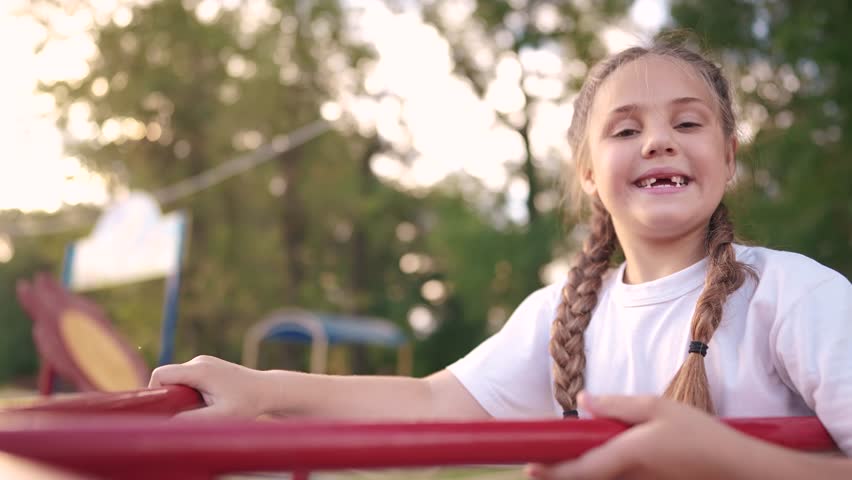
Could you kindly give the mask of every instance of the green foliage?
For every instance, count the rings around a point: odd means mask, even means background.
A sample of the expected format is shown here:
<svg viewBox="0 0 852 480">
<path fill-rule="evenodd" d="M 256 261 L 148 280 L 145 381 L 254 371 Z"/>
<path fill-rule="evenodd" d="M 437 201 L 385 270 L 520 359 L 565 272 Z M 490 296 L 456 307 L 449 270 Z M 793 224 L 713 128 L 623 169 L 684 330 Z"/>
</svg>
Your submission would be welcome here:
<svg viewBox="0 0 852 480">
<path fill-rule="evenodd" d="M 752 84 L 748 91 L 739 88 L 740 104 L 746 106 L 740 120 L 758 123 L 760 129 L 752 142 L 741 149 L 742 180 L 732 196 L 732 208 L 739 231 L 747 238 L 759 244 L 800 252 L 852 278 L 852 189 L 852 166 L 847 154 L 852 146 L 852 137 L 845 134 L 852 126 L 852 84 L 848 80 L 852 74 L 852 31 L 848 27 L 852 12 L 846 0 L 815 2 L 730 1 L 709 9 L 706 2 L 672 1 L 672 14 L 678 25 L 688 27 L 697 32 L 711 50 L 721 53 L 736 86 Z M 755 111 L 761 113 L 755 121 Z"/>
<path fill-rule="evenodd" d="M 555 212 L 544 216 L 534 226 L 524 227 L 510 225 L 497 230 L 482 213 L 458 196 L 435 195 L 427 199 L 434 223 L 427 237 L 427 250 L 438 260 L 437 271 L 425 277 L 439 278 L 449 284 L 452 292 L 447 300 L 438 310 L 442 323 L 434 334 L 418 345 L 421 354 L 419 368 L 423 374 L 442 368 L 462 356 L 496 330 L 520 302 L 533 291 L 541 286 L 540 269 L 553 259 L 555 246 L 562 243 L 561 220 Z"/>
<path fill-rule="evenodd" d="M 0 381 L 7 381 L 21 376 L 34 374 L 37 367 L 35 353 L 31 333 L 31 323 L 21 310 L 15 297 L 15 279 L 26 276 L 29 265 L 25 266 L 28 259 L 25 257 L 16 259 L 6 266 L 0 274 L 0 303 L 3 307 L 0 317 L 0 330 L 3 334 L 0 338 L 0 351 L 2 355 L 0 359 Z"/>
</svg>

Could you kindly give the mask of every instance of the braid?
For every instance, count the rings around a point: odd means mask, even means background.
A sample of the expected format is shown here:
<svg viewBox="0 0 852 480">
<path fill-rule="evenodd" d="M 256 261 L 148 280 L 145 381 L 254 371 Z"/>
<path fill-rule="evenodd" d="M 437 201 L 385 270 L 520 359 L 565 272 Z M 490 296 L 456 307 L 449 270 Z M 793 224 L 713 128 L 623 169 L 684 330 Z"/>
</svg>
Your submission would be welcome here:
<svg viewBox="0 0 852 480">
<path fill-rule="evenodd" d="M 553 372 L 556 398 L 565 412 L 576 410 L 576 396 L 583 387 L 585 363 L 584 346 L 584 332 L 590 321 L 593 310 L 597 303 L 597 295 L 602 283 L 602 276 L 609 267 L 611 257 L 617 245 L 617 240 L 611 217 L 597 197 L 592 203 L 591 231 L 568 276 L 568 280 L 562 291 L 562 299 L 552 326 L 550 346 L 550 353 L 554 361 Z"/>
<path fill-rule="evenodd" d="M 734 237 L 733 226 L 728 217 L 727 209 L 721 202 L 711 217 L 706 242 L 706 247 L 709 258 L 709 267 L 706 275 L 705 286 L 697 302 L 691 325 L 691 340 L 707 344 L 720 324 L 726 299 L 744 283 L 746 276 L 755 276 L 754 272 L 746 265 L 736 260 L 733 245 Z M 711 413 L 715 413 L 710 392 L 703 356 L 688 354 L 686 359 L 665 391 L 664 396 L 696 407 Z"/>
</svg>

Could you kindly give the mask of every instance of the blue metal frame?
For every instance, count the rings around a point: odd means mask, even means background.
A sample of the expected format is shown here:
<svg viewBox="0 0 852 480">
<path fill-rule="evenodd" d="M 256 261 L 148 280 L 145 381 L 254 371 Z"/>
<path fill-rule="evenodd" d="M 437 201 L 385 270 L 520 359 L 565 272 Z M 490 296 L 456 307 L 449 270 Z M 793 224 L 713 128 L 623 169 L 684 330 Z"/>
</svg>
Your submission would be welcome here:
<svg viewBox="0 0 852 480">
<path fill-rule="evenodd" d="M 271 326 L 265 333 L 262 340 L 271 340 L 288 341 L 300 343 L 311 343 L 313 339 L 313 332 L 302 323 L 306 320 L 314 322 L 317 327 L 323 329 L 329 345 L 342 344 L 352 344 L 375 345 L 397 348 L 409 342 L 401 329 L 389 320 L 355 316 L 351 315 L 339 315 L 317 312 L 306 312 L 308 318 L 300 318 L 300 322 L 290 321 L 287 316 L 282 314 L 277 324 Z"/>
<path fill-rule="evenodd" d="M 61 275 L 62 284 L 68 289 L 70 290 L 72 271 L 73 262 L 75 251 L 75 243 L 71 243 L 66 246 Z"/>
<path fill-rule="evenodd" d="M 180 212 L 180 219 L 177 266 L 174 273 L 166 278 L 165 295 L 165 300 L 163 312 L 163 319 L 161 333 L 161 348 L 158 363 L 160 366 L 173 362 L 176 327 L 178 315 L 181 277 L 188 217 L 184 212 Z"/>
</svg>

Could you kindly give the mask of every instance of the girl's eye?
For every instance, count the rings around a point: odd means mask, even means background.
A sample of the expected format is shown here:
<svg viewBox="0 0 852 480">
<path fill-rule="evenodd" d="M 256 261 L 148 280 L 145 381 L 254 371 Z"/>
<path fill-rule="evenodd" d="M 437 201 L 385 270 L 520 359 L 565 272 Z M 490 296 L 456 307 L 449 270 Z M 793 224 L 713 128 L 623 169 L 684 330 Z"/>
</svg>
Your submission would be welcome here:
<svg viewBox="0 0 852 480">
<path fill-rule="evenodd" d="M 676 128 L 683 129 L 690 129 L 694 128 L 701 127 L 701 124 L 694 122 L 686 121 L 688 122 L 683 122 L 677 125 Z"/>
<path fill-rule="evenodd" d="M 619 137 L 623 138 L 632 136 L 640 132 L 637 132 L 639 131 L 635 129 L 631 129 L 627 128 L 629 129 L 623 129 L 613 134 L 613 137 Z"/>
</svg>

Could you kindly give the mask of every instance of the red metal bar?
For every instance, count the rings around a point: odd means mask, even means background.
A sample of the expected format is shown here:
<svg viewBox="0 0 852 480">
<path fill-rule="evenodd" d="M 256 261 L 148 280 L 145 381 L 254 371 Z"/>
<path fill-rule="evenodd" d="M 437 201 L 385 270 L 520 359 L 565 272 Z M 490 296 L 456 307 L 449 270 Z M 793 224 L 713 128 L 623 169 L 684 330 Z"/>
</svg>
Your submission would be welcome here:
<svg viewBox="0 0 852 480">
<path fill-rule="evenodd" d="M 183 421 L 152 417 L 57 415 L 15 413 L 0 415 L 0 450 L 75 471 L 120 478 L 176 478 L 190 476 L 197 478 L 231 472 L 268 471 L 299 471 L 471 464 L 513 464 L 529 462 L 554 462 L 575 457 L 623 432 L 628 426 L 611 420 L 450 422 L 401 424 L 397 423 L 265 422 L 227 420 L 205 421 Z M 794 417 L 790 418 L 728 419 L 723 421 L 742 432 L 773 443 L 802 450 L 830 450 L 836 448 L 826 431 L 815 417 Z"/>
<path fill-rule="evenodd" d="M 128 414 L 171 415 L 179 412 L 204 406 L 203 399 L 197 391 L 191 388 L 179 385 L 172 385 L 161 388 L 112 393 L 100 393 L 96 392 L 64 395 L 45 399 L 33 404 L 21 407 L 14 407 L 4 411 L 8 412 L 42 412 L 65 413 L 110 414 Z"/>
</svg>

